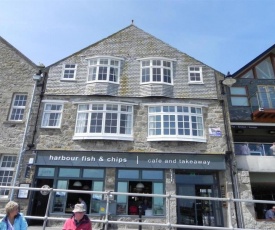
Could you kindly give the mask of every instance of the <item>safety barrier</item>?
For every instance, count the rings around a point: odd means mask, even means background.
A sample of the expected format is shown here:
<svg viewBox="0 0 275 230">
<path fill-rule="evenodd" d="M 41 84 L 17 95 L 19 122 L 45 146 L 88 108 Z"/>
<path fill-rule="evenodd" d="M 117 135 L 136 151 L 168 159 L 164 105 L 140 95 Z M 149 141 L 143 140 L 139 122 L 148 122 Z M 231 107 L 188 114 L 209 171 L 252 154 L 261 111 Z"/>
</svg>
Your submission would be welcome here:
<svg viewBox="0 0 275 230">
<path fill-rule="evenodd" d="M 45 216 L 25 216 L 26 220 L 27 219 L 43 220 L 43 230 L 46 229 L 46 224 L 48 220 L 64 221 L 68 218 L 60 217 L 55 217 L 49 216 L 50 203 L 52 199 L 54 192 L 62 192 L 84 194 L 103 194 L 106 198 L 106 206 L 104 218 L 103 220 L 97 219 L 92 219 L 93 223 L 101 223 L 104 225 L 104 229 L 107 230 L 108 224 L 112 224 L 144 226 L 149 226 L 164 227 L 169 230 L 174 229 L 180 228 L 185 229 L 185 228 L 192 229 L 217 229 L 222 230 L 237 229 L 241 230 L 244 228 L 239 228 L 233 227 L 232 222 L 232 211 L 234 208 L 234 202 L 260 203 L 269 204 L 274 204 L 274 201 L 262 200 L 238 199 L 233 199 L 232 197 L 224 198 L 212 197 L 190 196 L 173 195 L 169 194 L 166 195 L 162 194 L 152 194 L 132 193 L 128 193 L 108 191 L 86 191 L 61 189 L 45 188 L 20 187 L 12 186 L 0 186 L 0 189 L 23 190 L 38 191 L 48 193 L 49 195 L 48 201 L 46 209 Z M 171 199 L 193 199 L 213 201 L 219 201 L 227 203 L 227 227 L 202 226 L 196 225 L 187 225 L 175 224 L 171 223 L 170 216 L 170 211 Z M 110 219 L 109 210 L 109 205 L 112 199 L 109 199 L 115 195 L 118 195 L 146 197 L 160 197 L 166 199 L 166 208 L 167 212 L 165 216 L 166 220 L 165 223 L 158 223 L 142 222 L 138 221 L 134 222 L 130 221 L 124 221 L 114 220 Z M 0 218 L 4 216 L 4 214 L 0 214 Z"/>
</svg>

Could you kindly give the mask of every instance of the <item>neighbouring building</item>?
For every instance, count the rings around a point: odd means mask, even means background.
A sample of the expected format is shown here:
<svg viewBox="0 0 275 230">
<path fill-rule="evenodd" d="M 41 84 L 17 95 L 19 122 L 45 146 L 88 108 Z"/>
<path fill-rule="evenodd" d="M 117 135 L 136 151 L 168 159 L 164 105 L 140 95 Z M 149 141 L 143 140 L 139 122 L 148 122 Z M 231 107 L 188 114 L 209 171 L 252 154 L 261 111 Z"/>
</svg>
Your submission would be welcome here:
<svg viewBox="0 0 275 230">
<path fill-rule="evenodd" d="M 26 162 L 34 161 L 32 178 L 34 187 L 46 186 L 63 189 L 124 192 L 208 196 L 220 197 L 232 192 L 231 176 L 227 173 L 226 154 L 231 149 L 230 132 L 225 127 L 229 120 L 225 118 L 226 108 L 221 102 L 225 98 L 220 92 L 220 81 L 224 79 L 224 75 L 210 67 L 163 42 L 132 24 L 116 33 L 65 58 L 47 67 L 44 71 L 46 88 L 41 97 L 41 104 L 33 141 L 29 146 L 34 146 L 26 155 Z M 118 195 L 114 197 L 113 220 L 137 220 L 137 206 L 142 203 L 147 203 L 147 208 L 143 214 L 143 220 L 164 223 L 168 213 L 172 223 L 211 226 L 227 226 L 226 208 L 222 202 L 212 201 L 172 199 L 169 212 L 164 198 Z M 73 206 L 78 200 L 79 194 L 74 193 L 56 192 L 51 202 L 49 216 L 70 216 Z M 28 211 L 28 215 L 44 215 L 49 196 L 37 192 L 30 194 Z M 98 219 L 101 215 L 100 210 L 104 197 L 99 194 L 81 194 L 87 205 L 87 213 L 91 219 Z"/>
<path fill-rule="evenodd" d="M 5 40 L 0 36 L 0 106 L 1 104 L 0 117 L 0 186 L 23 186 L 31 183 L 31 179 L 27 178 L 19 179 L 21 175 L 19 172 L 24 173 L 24 171 L 19 169 L 27 165 L 23 161 L 23 157 L 27 149 L 28 149 L 27 144 L 33 138 L 28 133 L 32 128 L 29 121 L 32 119 L 36 119 L 35 114 L 35 104 L 37 99 L 36 94 L 36 85 L 32 78 L 33 74 L 40 70 L 38 66 L 37 66 L 25 56 Z M 20 204 L 23 208 L 23 212 L 27 212 L 26 208 L 29 200 L 17 200 L 18 194 L 18 190 L 11 190 L 3 188 L 0 188 L 0 199 L 1 213 L 5 213 L 4 206 L 11 199 L 19 201 Z"/>
<path fill-rule="evenodd" d="M 275 139 L 275 77 L 274 73 L 275 67 L 275 44 L 232 75 L 236 79 L 236 83 L 231 88 L 227 88 L 231 125 L 234 142 L 236 161 L 240 192 L 240 198 L 246 199 L 265 200 L 271 201 L 275 199 L 274 193 L 275 189 L 274 167 L 275 163 L 275 152 L 273 146 Z M 268 229 L 275 229 L 275 223 L 265 220 L 265 212 L 271 208 L 272 204 L 254 203 L 242 203 L 243 219 L 245 228 Z"/>
</svg>

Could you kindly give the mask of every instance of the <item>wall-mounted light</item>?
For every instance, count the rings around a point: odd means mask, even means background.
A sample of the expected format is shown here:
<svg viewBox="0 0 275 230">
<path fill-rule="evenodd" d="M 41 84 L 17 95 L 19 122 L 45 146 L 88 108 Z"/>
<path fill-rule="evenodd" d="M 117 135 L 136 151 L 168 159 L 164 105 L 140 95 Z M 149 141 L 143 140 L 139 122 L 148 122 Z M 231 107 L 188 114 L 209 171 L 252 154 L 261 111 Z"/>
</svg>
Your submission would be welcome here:
<svg viewBox="0 0 275 230">
<path fill-rule="evenodd" d="M 77 187 L 81 187 L 82 185 L 83 184 L 79 181 L 75 181 L 73 185 L 73 186 Z"/>
<path fill-rule="evenodd" d="M 275 130 L 268 130 L 268 133 L 271 134 L 275 134 Z"/>
<path fill-rule="evenodd" d="M 236 83 L 236 79 L 234 79 L 231 75 L 229 71 L 225 77 L 225 79 L 220 81 L 221 85 L 221 94 L 224 95 L 225 93 L 224 85 L 225 86 L 232 87 L 232 85 Z"/>
</svg>

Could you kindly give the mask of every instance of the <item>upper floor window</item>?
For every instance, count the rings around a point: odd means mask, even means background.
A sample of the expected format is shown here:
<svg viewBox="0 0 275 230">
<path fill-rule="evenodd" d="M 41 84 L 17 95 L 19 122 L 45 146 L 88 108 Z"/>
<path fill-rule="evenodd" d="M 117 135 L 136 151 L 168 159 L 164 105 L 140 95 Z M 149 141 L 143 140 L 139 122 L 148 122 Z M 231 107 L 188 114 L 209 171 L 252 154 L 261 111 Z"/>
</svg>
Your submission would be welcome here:
<svg viewBox="0 0 275 230">
<path fill-rule="evenodd" d="M 44 109 L 41 128 L 60 128 L 61 124 L 61 120 L 63 108 L 63 104 L 50 103 L 46 103 Z"/>
<path fill-rule="evenodd" d="M 145 60 L 141 60 L 141 82 L 144 83 L 165 83 L 172 84 L 172 74 L 173 72 L 172 61 L 159 59 L 149 59 Z"/>
<path fill-rule="evenodd" d="M 11 184 L 13 177 L 14 169 L 16 160 L 16 156 L 7 155 L 3 155 L 0 160 L 1 160 L 0 163 L 0 186 L 10 186 L 13 184 Z M 9 189 L 3 189 L 0 189 L 0 196 L 1 198 L 8 197 L 9 191 Z"/>
<path fill-rule="evenodd" d="M 245 87 L 230 87 L 230 91 L 231 101 L 232 106 L 248 106 L 248 101 L 247 92 Z"/>
<path fill-rule="evenodd" d="M 23 116 L 25 111 L 27 99 L 27 95 L 25 94 L 15 94 L 13 98 L 11 110 L 9 118 L 9 120 L 14 121 L 21 121 L 23 120 Z"/>
<path fill-rule="evenodd" d="M 78 107 L 74 139 L 109 139 L 128 140 L 132 140 L 133 136 L 132 134 L 133 126 L 133 106 L 126 104 L 102 103 L 98 103 L 88 104 L 80 104 Z"/>
<path fill-rule="evenodd" d="M 148 140 L 158 141 L 159 140 L 173 140 L 192 141 L 205 142 L 203 119 L 202 111 L 202 107 L 196 107 L 177 105 L 179 106 L 169 105 L 161 105 L 157 106 L 149 106 L 148 133 Z"/>
<path fill-rule="evenodd" d="M 89 60 L 88 83 L 89 82 L 93 81 L 97 81 L 110 82 L 117 83 L 119 82 L 120 72 L 121 59 L 115 58 L 101 57 L 103 58 L 94 58 Z"/>
<path fill-rule="evenodd" d="M 255 67 L 258 80 L 259 79 L 273 79 L 275 78 L 274 75 L 272 64 L 270 58 L 268 58 L 264 60 Z"/>
<path fill-rule="evenodd" d="M 202 67 L 189 66 L 188 69 L 189 84 L 190 83 L 203 83 L 202 68 Z"/>
<path fill-rule="evenodd" d="M 65 64 L 63 68 L 63 75 L 62 79 L 65 80 L 73 80 L 75 79 L 77 66 L 76 64 Z"/>
<path fill-rule="evenodd" d="M 264 108 L 275 108 L 275 87 L 273 86 L 258 86 L 259 98 L 260 104 L 259 102 L 259 107 Z"/>
</svg>

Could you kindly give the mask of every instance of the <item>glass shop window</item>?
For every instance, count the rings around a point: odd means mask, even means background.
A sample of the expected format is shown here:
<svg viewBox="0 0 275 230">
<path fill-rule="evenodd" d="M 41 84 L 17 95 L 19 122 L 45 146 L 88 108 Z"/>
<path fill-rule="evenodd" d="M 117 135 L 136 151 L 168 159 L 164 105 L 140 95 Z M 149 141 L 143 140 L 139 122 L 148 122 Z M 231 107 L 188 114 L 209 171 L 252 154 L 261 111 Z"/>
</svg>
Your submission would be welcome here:
<svg viewBox="0 0 275 230">
<path fill-rule="evenodd" d="M 162 170 L 128 170 L 122 169 L 118 170 L 118 174 L 117 191 L 120 192 L 132 193 L 151 194 L 164 194 L 164 174 Z M 139 205 L 142 209 L 142 215 L 149 216 L 164 215 L 164 198 L 160 197 L 142 196 L 135 195 L 131 196 L 123 195 L 117 195 L 117 215 L 139 215 Z"/>
</svg>

